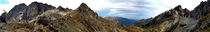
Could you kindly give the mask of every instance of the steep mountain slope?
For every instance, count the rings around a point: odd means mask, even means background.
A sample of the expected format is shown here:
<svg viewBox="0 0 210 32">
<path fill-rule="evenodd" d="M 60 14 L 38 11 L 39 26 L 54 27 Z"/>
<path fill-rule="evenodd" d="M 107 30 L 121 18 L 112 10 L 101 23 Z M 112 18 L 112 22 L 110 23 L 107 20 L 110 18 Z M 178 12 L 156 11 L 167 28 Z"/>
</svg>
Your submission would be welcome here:
<svg viewBox="0 0 210 32">
<path fill-rule="evenodd" d="M 31 20 L 33 20 L 31 19 L 45 12 L 46 11 L 53 9 L 55 9 L 55 7 L 51 6 L 51 5 L 39 3 L 38 2 L 34 2 L 32 3 L 28 6 L 26 11 L 24 12 L 23 16 L 23 20 L 28 20 L 26 21 Z"/>
<path fill-rule="evenodd" d="M 142 31 L 147 31 L 147 32 L 151 31 L 156 32 L 173 32 L 174 29 L 177 28 L 177 27 L 180 21 L 181 22 L 183 18 L 184 17 L 188 17 L 188 16 L 190 12 L 190 11 L 186 9 L 181 9 L 183 8 L 179 5 L 177 6 L 173 9 L 167 10 L 169 11 L 166 11 L 163 13 L 153 18 L 146 19 L 144 20 L 140 20 L 136 23 L 135 24 L 135 25 L 140 27 L 144 30 Z M 183 30 L 185 31 L 186 30 L 182 29 Z"/>
<path fill-rule="evenodd" d="M 196 6 L 192 12 L 191 10 L 191 17 L 197 19 L 199 19 L 203 17 L 204 16 L 208 16 L 206 15 L 210 12 L 209 8 L 210 10 L 210 5 L 209 7 L 210 3 L 210 0 L 206 0 L 208 1 L 202 1 L 197 7 Z"/>
<path fill-rule="evenodd" d="M 21 18 L 23 14 L 26 10 L 27 6 L 23 3 L 18 5 L 17 5 L 8 12 L 9 15 L 8 16 L 7 20 L 13 21 L 14 20 L 21 20 L 23 18 Z M 16 17 L 17 17 L 17 18 L 16 19 Z"/>
<path fill-rule="evenodd" d="M 209 25 L 209 23 L 208 25 L 210 19 L 209 18 L 209 4 L 210 0 L 207 1 L 204 1 L 200 3 L 201 4 L 197 6 L 194 10 L 190 11 L 186 9 L 182 9 L 180 5 L 179 5 L 173 9 L 172 9 L 161 14 L 149 20 L 141 21 L 141 22 L 139 21 L 136 25 L 141 27 L 144 28 L 154 28 L 160 26 L 161 26 L 162 22 L 163 23 L 167 23 L 167 24 L 162 26 L 162 27 L 166 29 L 162 29 L 166 32 L 201 32 L 206 31 L 206 32 L 210 30 L 206 30 L 204 29 L 208 29 Z M 140 23 L 145 23 L 145 21 L 147 21 L 146 24 L 137 24 Z"/>
<path fill-rule="evenodd" d="M 165 11 L 165 12 L 147 21 L 151 22 L 145 25 L 147 26 L 154 25 L 156 25 L 162 23 L 162 22 L 170 20 L 174 20 L 179 17 L 187 17 L 189 13 L 189 10 L 185 9 L 182 9 L 180 5 L 179 5 L 173 9 L 169 10 L 170 11 Z M 145 21 L 146 21 L 146 20 L 145 19 Z"/>
<path fill-rule="evenodd" d="M 8 32 L 6 31 L 12 32 L 16 32 L 14 31 L 19 32 L 126 32 L 122 25 L 120 25 L 115 21 L 110 20 L 106 19 L 103 18 L 98 16 L 97 13 L 96 13 L 89 8 L 85 3 L 82 3 L 77 9 L 73 10 L 66 8 L 59 7 L 57 8 L 54 7 L 46 4 L 43 4 L 38 2 L 34 2 L 32 3 L 24 9 L 20 9 L 19 11 L 22 11 L 26 9 L 27 10 L 23 13 L 22 17 L 23 16 L 22 18 L 24 19 L 20 20 L 18 21 L 20 22 L 15 22 L 13 21 L 17 21 L 19 20 L 10 21 L 9 20 L 7 24 L 2 23 L 1 25 L 0 23 L 0 30 L 3 32 Z M 15 13 L 16 11 L 15 12 L 14 11 L 9 11 L 12 13 L 10 14 L 14 14 L 11 12 L 13 12 Z M 13 18 L 20 18 L 18 17 L 10 17 Z M 19 7 L 22 5 L 17 5 L 17 7 Z M 15 15 L 13 16 L 17 16 L 19 15 Z M 16 9 L 11 9 L 14 10 Z"/>
<path fill-rule="evenodd" d="M 210 3 L 210 0 L 206 0 L 208 1 L 202 1 L 191 13 L 191 17 L 197 19 L 199 21 L 195 24 L 198 24 L 195 26 L 197 27 L 193 29 L 197 31 L 202 31 L 209 28 L 210 26 L 209 27 L 210 20 L 209 22 L 210 18 L 209 19 L 210 15 L 210 5 L 209 7 Z M 209 29 L 208 31 L 210 31 Z"/>
</svg>

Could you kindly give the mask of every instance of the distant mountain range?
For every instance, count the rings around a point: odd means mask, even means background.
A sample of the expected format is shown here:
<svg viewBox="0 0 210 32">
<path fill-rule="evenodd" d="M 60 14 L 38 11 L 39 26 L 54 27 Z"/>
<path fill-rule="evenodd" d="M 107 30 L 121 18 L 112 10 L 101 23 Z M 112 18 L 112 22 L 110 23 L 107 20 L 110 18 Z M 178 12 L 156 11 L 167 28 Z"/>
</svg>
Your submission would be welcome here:
<svg viewBox="0 0 210 32">
<path fill-rule="evenodd" d="M 209 27 L 210 29 L 210 0 L 206 0 L 208 1 L 202 1 L 195 9 L 191 11 L 186 8 L 183 9 L 181 5 L 179 5 L 172 9 L 166 11 L 153 18 L 144 19 L 140 20 L 134 20 L 121 17 L 110 17 L 112 16 L 105 17 L 101 17 L 96 13 L 84 3 L 81 3 L 81 4 L 78 8 L 74 10 L 67 8 L 62 8 L 61 6 L 57 7 L 52 6 L 47 4 L 45 4 L 38 2 L 33 2 L 29 5 L 28 6 L 23 3 L 17 5 L 10 10 L 8 14 L 9 14 L 8 18 L 5 19 L 7 19 L 7 23 L 0 23 L 0 32 L 208 32 L 210 31 Z M 2 15 L 0 16 L 4 16 L 6 15 Z"/>
<path fill-rule="evenodd" d="M 132 25 L 130 24 L 135 24 L 133 23 L 137 21 L 138 20 L 130 19 L 121 17 L 113 16 L 115 17 L 109 16 L 105 16 L 102 18 L 114 20 L 116 21 L 123 22 L 121 23 L 127 26 Z"/>
</svg>

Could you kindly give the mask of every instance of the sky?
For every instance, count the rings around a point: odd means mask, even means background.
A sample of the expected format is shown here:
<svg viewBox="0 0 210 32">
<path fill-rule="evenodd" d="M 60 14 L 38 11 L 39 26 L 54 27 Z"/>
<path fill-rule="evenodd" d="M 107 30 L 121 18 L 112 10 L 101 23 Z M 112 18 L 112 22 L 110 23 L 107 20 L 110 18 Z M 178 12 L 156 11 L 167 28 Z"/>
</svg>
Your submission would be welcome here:
<svg viewBox="0 0 210 32">
<path fill-rule="evenodd" d="M 154 17 L 159 14 L 164 12 L 165 11 L 173 8 L 178 5 L 180 5 L 184 8 L 186 8 L 190 10 L 192 10 L 202 1 L 208 1 L 206 0 L 0 0 L 0 14 L 3 13 L 3 9 L 7 11 L 7 12 L 11 9 L 16 5 L 20 4 L 21 3 L 26 3 L 24 4 L 28 5 L 32 2 L 36 1 L 39 2 L 46 3 L 48 4 L 56 7 L 61 6 L 65 8 L 77 9 L 76 8 L 82 3 L 86 3 L 93 11 L 94 9 L 94 12 L 98 13 L 99 16 L 114 16 L 123 17 L 131 19 L 144 19 Z"/>
</svg>

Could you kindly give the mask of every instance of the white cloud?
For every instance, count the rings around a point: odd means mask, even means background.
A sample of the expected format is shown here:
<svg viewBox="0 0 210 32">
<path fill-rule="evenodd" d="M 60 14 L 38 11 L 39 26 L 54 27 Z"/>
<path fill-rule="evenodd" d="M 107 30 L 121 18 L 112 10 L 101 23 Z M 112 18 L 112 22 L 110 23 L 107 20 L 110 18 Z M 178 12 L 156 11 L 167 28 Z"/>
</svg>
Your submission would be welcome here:
<svg viewBox="0 0 210 32">
<path fill-rule="evenodd" d="M 122 15 L 127 16 L 125 15 L 130 15 L 128 14 L 124 13 L 128 11 L 121 11 L 126 9 L 132 11 L 134 12 L 132 13 L 141 13 L 139 12 L 147 14 L 142 16 L 146 16 L 145 17 L 149 15 L 150 17 L 154 17 L 160 14 L 161 13 L 162 13 L 167 10 L 171 9 L 178 5 L 180 5 L 184 8 L 189 8 L 187 9 L 192 10 L 202 1 L 207 1 L 205 0 L 110 0 L 114 3 L 111 4 L 113 4 L 111 8 L 111 9 L 115 9 L 114 11 L 112 10 L 110 10 L 110 15 L 112 15 L 116 14 L 117 16 Z M 136 5 L 142 6 L 144 7 L 135 7 Z M 146 4 L 143 2 L 148 2 Z M 128 12 L 131 13 L 133 12 Z M 119 8 L 117 9 L 115 8 Z M 116 11 L 117 10 L 119 11 Z M 149 11 L 151 12 L 148 12 Z"/>
<path fill-rule="evenodd" d="M 121 13 L 122 12 L 117 9 L 110 9 L 110 12 L 107 14 L 110 15 Z"/>
</svg>

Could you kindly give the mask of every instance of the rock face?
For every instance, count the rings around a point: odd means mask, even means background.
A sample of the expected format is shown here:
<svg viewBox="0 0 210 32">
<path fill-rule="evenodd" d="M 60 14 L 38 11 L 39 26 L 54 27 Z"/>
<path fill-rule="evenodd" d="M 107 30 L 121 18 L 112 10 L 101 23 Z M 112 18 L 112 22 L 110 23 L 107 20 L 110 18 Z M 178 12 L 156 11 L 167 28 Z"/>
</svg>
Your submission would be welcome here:
<svg viewBox="0 0 210 32">
<path fill-rule="evenodd" d="M 186 9 L 181 8 L 181 6 L 179 5 L 173 9 L 170 9 L 170 10 L 163 13 L 153 18 L 147 19 L 149 20 L 139 21 L 135 24 L 140 27 L 148 29 L 153 28 L 153 29 L 156 28 L 160 28 L 160 26 L 162 26 L 162 29 L 160 29 L 166 32 L 206 32 L 210 31 L 208 30 L 209 28 L 209 24 L 207 23 L 210 23 L 209 19 L 210 15 L 209 13 L 210 9 L 209 11 L 210 7 L 209 9 L 210 5 L 209 7 L 210 0 L 206 1 L 202 1 L 194 10 L 190 11 L 189 10 L 185 8 Z M 138 24 L 140 23 L 147 23 L 145 24 Z M 163 25 L 161 24 L 165 23 L 165 25 Z"/>
<path fill-rule="evenodd" d="M 207 1 L 203 1 L 196 7 L 195 8 L 191 13 L 191 17 L 194 18 L 199 19 L 204 16 L 208 16 L 206 15 L 210 12 L 209 8 L 210 10 L 210 5 L 209 7 L 210 3 L 209 5 L 209 0 Z"/>
<path fill-rule="evenodd" d="M 159 24 L 165 21 L 169 20 L 173 20 L 178 17 L 188 17 L 189 13 L 190 13 L 189 10 L 185 9 L 181 9 L 183 8 L 179 5 L 175 7 L 175 8 L 168 11 L 166 11 L 163 13 L 159 15 L 152 19 L 150 23 L 146 25 L 154 25 Z"/>
<path fill-rule="evenodd" d="M 9 13 L 10 14 L 9 19 L 10 19 L 12 20 L 8 20 L 7 24 L 2 23 L 1 25 L 0 23 L 0 31 L 3 32 L 8 32 L 6 31 L 11 32 L 127 32 L 125 31 L 127 30 L 123 29 L 123 25 L 120 25 L 120 23 L 100 17 L 84 3 L 81 4 L 78 9 L 73 10 L 66 8 L 62 8 L 61 6 L 57 8 L 53 7 L 53 6 L 37 2 L 33 2 L 28 6 L 27 6 L 24 4 L 20 4 L 15 6 Z M 22 19 L 17 20 L 15 19 L 20 18 Z"/>
<path fill-rule="evenodd" d="M 23 14 L 26 10 L 27 6 L 23 3 L 18 5 L 17 5 L 8 12 L 8 16 L 7 20 L 13 21 L 14 20 L 21 20 L 21 18 Z"/>
<path fill-rule="evenodd" d="M 49 10 L 54 9 L 56 8 L 52 6 L 47 4 L 43 4 L 38 2 L 34 2 L 30 4 L 27 8 L 23 15 L 23 20 L 29 21 L 27 20 L 33 20 L 31 19 Z"/>
<path fill-rule="evenodd" d="M 80 13 L 77 15 L 85 16 L 96 17 L 97 19 L 98 16 L 95 12 L 88 7 L 85 3 L 83 3 L 78 7 L 80 8 L 77 8 L 75 12 Z"/>
</svg>

